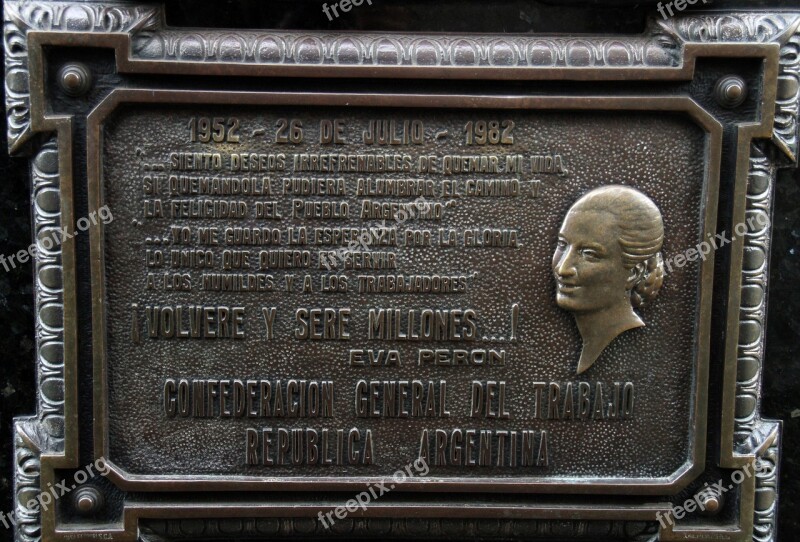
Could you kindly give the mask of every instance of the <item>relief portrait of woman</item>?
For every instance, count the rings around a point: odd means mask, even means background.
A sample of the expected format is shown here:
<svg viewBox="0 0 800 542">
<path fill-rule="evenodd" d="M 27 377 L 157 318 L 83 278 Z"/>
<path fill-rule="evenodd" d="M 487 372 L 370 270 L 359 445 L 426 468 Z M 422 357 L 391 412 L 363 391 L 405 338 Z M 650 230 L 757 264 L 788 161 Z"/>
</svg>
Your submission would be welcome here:
<svg viewBox="0 0 800 542">
<path fill-rule="evenodd" d="M 556 282 L 556 302 L 559 307 L 572 313 L 583 341 L 577 374 L 581 374 L 590 368 L 609 344 L 622 333 L 646 325 L 636 310 L 653 302 L 663 284 L 664 268 L 661 251 L 664 235 L 663 219 L 660 211 L 651 199 L 636 189 L 619 185 L 607 185 L 588 192 L 575 202 L 566 214 L 559 232 L 557 246 L 551 263 Z"/>
</svg>

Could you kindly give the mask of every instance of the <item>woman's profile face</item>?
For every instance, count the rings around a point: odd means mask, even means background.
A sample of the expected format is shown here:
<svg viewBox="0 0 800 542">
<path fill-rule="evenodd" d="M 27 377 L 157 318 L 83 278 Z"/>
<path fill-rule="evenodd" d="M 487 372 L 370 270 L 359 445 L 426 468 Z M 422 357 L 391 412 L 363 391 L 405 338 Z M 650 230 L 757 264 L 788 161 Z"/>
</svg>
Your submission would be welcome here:
<svg viewBox="0 0 800 542">
<path fill-rule="evenodd" d="M 616 219 L 611 213 L 576 209 L 571 209 L 566 215 L 558 236 L 558 244 L 553 257 L 552 266 L 557 285 L 556 300 L 559 307 L 574 312 L 592 312 L 608 308 L 623 302 L 630 303 L 630 294 L 627 288 L 630 271 L 624 268 Z"/>
</svg>

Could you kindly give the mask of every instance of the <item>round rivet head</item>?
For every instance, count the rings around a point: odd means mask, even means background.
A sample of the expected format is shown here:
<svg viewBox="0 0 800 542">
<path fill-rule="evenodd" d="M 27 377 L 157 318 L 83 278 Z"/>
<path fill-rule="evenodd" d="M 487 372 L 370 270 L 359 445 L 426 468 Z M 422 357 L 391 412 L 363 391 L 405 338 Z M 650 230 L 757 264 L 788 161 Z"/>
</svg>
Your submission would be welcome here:
<svg viewBox="0 0 800 542">
<path fill-rule="evenodd" d="M 721 511 L 723 504 L 723 498 L 717 491 L 711 490 L 707 490 L 700 494 L 700 501 L 701 505 L 700 510 L 701 514 L 706 515 L 716 515 Z"/>
<path fill-rule="evenodd" d="M 721 106 L 728 108 L 734 108 L 744 103 L 747 96 L 747 86 L 743 79 L 737 76 L 726 76 L 719 79 L 715 87 L 715 95 L 718 102 Z"/>
<path fill-rule="evenodd" d="M 720 508 L 721 504 L 717 496 L 708 496 L 702 500 L 702 501 L 706 509 L 709 513 L 713 513 L 717 512 Z"/>
<path fill-rule="evenodd" d="M 62 89 L 68 95 L 77 97 L 85 94 L 90 90 L 92 83 L 92 77 L 87 67 L 82 64 L 74 63 L 63 66 L 59 73 L 59 82 Z"/>
<path fill-rule="evenodd" d="M 103 498 L 101 493 L 94 487 L 82 487 L 77 490 L 74 495 L 73 500 L 76 511 L 83 515 L 90 515 L 98 511 L 103 506 Z"/>
</svg>

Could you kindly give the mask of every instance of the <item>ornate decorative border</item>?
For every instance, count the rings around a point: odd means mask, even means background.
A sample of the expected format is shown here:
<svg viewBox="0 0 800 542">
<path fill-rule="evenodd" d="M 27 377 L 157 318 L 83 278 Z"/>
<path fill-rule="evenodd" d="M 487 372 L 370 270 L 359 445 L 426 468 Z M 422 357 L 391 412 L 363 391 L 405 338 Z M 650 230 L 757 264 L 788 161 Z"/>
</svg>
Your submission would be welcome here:
<svg viewBox="0 0 800 542">
<path fill-rule="evenodd" d="M 539 36 L 480 36 L 456 35 L 431 38 L 407 34 L 370 33 L 356 37 L 345 34 L 315 34 L 298 32 L 210 31 L 199 34 L 190 30 L 164 29 L 162 6 L 142 8 L 119 3 L 67 2 L 16 0 L 4 4 L 4 35 L 6 51 L 6 101 L 9 149 L 15 153 L 23 150 L 30 136 L 30 97 L 26 35 L 31 30 L 117 33 L 131 36 L 131 58 L 180 62 L 206 62 L 247 63 L 261 65 L 296 65 L 472 67 L 562 67 L 566 68 L 675 67 L 681 62 L 678 42 L 666 34 L 650 33 L 640 37 L 613 38 L 593 36 L 570 38 Z"/>
<path fill-rule="evenodd" d="M 759 423 L 759 401 L 765 338 L 764 328 L 766 321 L 766 290 L 768 274 L 768 261 L 770 244 L 769 227 L 775 176 L 775 166 L 759 146 L 752 144 L 746 201 L 746 215 L 755 224 L 765 224 L 763 228 L 749 231 L 745 237 L 741 295 L 736 400 L 734 433 L 740 445 L 756 430 Z"/>
<path fill-rule="evenodd" d="M 779 83 L 773 135 L 773 140 L 791 162 L 797 163 L 800 146 L 798 139 L 798 116 L 800 105 L 800 16 L 795 13 L 768 12 L 770 13 L 730 13 L 710 15 L 690 15 L 658 21 L 663 32 L 682 43 L 740 42 L 777 43 L 781 45 Z"/>
<path fill-rule="evenodd" d="M 64 309 L 61 252 L 61 245 L 52 239 L 60 239 L 61 214 L 60 210 L 59 155 L 56 140 L 52 139 L 43 145 L 31 163 L 31 195 L 33 206 L 33 231 L 37 249 L 34 279 L 34 292 L 38 393 L 37 416 L 18 420 L 15 425 L 14 445 L 16 464 L 16 471 L 14 483 L 16 534 L 16 542 L 38 542 L 41 537 L 41 515 L 39 509 L 28 509 L 28 503 L 40 493 L 41 452 L 62 453 L 64 449 L 64 357 L 63 353 Z"/>
<path fill-rule="evenodd" d="M 598 36 L 575 38 L 536 36 L 449 36 L 423 37 L 411 34 L 340 34 L 299 32 L 219 31 L 198 32 L 165 28 L 162 6 L 137 7 L 121 2 L 40 1 L 14 0 L 4 3 L 5 88 L 10 151 L 32 151 L 31 96 L 28 50 L 28 31 L 101 33 L 130 38 L 130 59 L 153 62 L 238 64 L 260 66 L 466 67 L 471 68 L 540 68 L 616 70 L 622 68 L 679 69 L 687 45 L 698 43 L 775 43 L 781 45 L 780 64 L 772 141 L 785 157 L 783 162 L 776 161 L 762 143 L 752 144 L 745 216 L 770 216 L 776 168 L 799 159 L 798 117 L 800 105 L 800 16 L 796 13 L 765 13 L 689 14 L 653 23 L 643 36 L 620 38 Z M 34 226 L 38 251 L 35 282 L 39 401 L 36 417 L 17 421 L 15 439 L 17 540 L 27 542 L 40 539 L 41 517 L 25 506 L 39 489 L 41 453 L 64 453 L 64 296 L 60 247 L 43 247 L 41 240 L 61 226 L 59 199 L 59 152 L 55 138 L 40 146 L 32 163 Z M 759 418 L 761 366 L 763 361 L 769 246 L 769 227 L 746 235 L 744 242 L 734 413 L 735 455 L 768 465 L 755 479 L 753 539 L 761 542 L 775 539 L 781 424 Z M 392 532 L 404 534 L 435 534 L 449 525 L 448 520 L 357 520 L 343 536 Z M 518 521 L 541 536 L 559 534 L 558 521 Z M 277 522 L 281 534 L 307 535 L 301 519 L 279 519 L 266 522 Z M 480 535 L 483 526 L 499 534 L 494 522 L 480 520 L 470 532 Z M 588 532 L 593 522 L 575 522 L 570 533 Z M 179 535 L 159 528 L 160 523 L 150 522 L 151 535 Z M 211 532 L 222 532 L 224 519 L 205 522 Z M 641 536 L 652 538 L 647 524 L 635 522 Z M 241 520 L 246 535 L 249 520 Z M 622 528 L 618 521 L 611 528 Z"/>
<path fill-rule="evenodd" d="M 800 141 L 798 137 L 798 109 L 800 102 L 800 31 L 796 24 L 792 33 L 787 35 L 788 39 L 782 45 L 780 62 L 781 72 L 778 81 L 778 94 L 776 102 L 775 125 L 773 141 L 793 163 L 797 163 L 800 152 Z"/>
<path fill-rule="evenodd" d="M 150 28 L 162 27 L 163 11 L 162 6 L 134 7 L 121 3 L 64 2 L 19 0 L 4 3 L 5 87 L 9 152 L 19 152 L 26 144 L 30 136 L 30 95 L 27 34 L 30 30 L 53 31 L 96 32 L 131 34 Z"/>
<path fill-rule="evenodd" d="M 35 499 L 40 494 L 41 452 L 35 436 L 36 426 L 36 418 L 16 419 L 14 439 L 15 474 L 14 479 L 14 509 L 13 518 L 5 517 L 14 523 L 15 533 L 15 542 L 38 542 L 41 538 L 41 517 L 39 511 L 29 509 L 27 505 L 31 499 Z"/>
<path fill-rule="evenodd" d="M 708 14 L 702 13 L 689 13 L 667 19 L 658 19 L 659 26 L 682 43 L 691 42 L 755 42 L 759 43 L 782 42 L 797 31 L 800 19 L 797 13 L 772 12 L 732 12 Z"/>
<path fill-rule="evenodd" d="M 595 36 L 576 38 L 519 35 L 503 36 L 444 35 L 433 38 L 398 33 L 330 34 L 277 31 L 268 33 L 253 31 L 206 31 L 201 35 L 193 31 L 164 28 L 163 6 L 134 7 L 121 3 L 30 1 L 19 0 L 4 3 L 4 36 L 6 71 L 5 81 L 9 147 L 12 152 L 21 151 L 30 136 L 30 95 L 27 60 L 27 32 L 33 30 L 119 33 L 131 36 L 131 57 L 143 60 L 166 60 L 174 62 L 217 62 L 265 65 L 420 66 L 572 68 L 677 67 L 681 60 L 681 48 L 688 43 L 729 42 L 777 42 L 786 45 L 781 57 L 781 80 L 774 139 L 792 161 L 796 161 L 800 147 L 797 136 L 800 66 L 800 17 L 793 13 L 733 13 L 712 16 L 688 14 L 653 23 L 644 35 L 624 39 Z"/>
<path fill-rule="evenodd" d="M 780 431 L 777 426 L 773 432 L 774 438 L 768 441 L 770 445 L 764 449 L 760 450 L 760 454 L 757 458 L 759 473 L 756 478 L 756 485 L 754 507 L 753 542 L 774 542 L 777 538 L 778 487 L 780 467 Z"/>
<path fill-rule="evenodd" d="M 594 67 L 677 66 L 679 61 L 676 43 L 661 36 L 625 39 L 600 37 L 566 38 L 517 35 L 513 36 L 478 36 L 458 35 L 426 37 L 410 34 L 365 33 L 354 36 L 343 34 L 315 34 L 296 32 L 209 31 L 201 35 L 185 31 L 169 30 L 140 32 L 132 38 L 132 54 L 139 59 L 203 62 L 230 62 L 279 65 L 283 64 L 397 66 L 451 66 L 472 67 L 491 66 L 514 67 Z"/>
<path fill-rule="evenodd" d="M 61 238 L 60 192 L 58 165 L 59 159 L 56 141 L 53 139 L 44 144 L 32 162 L 32 193 L 34 234 L 37 246 L 37 256 L 35 264 L 36 349 L 38 358 L 38 406 L 37 413 L 40 425 L 48 440 L 47 450 L 62 451 L 64 435 L 64 360 L 63 352 L 64 306 L 61 254 L 61 245 L 53 240 Z"/>
<path fill-rule="evenodd" d="M 737 366 L 734 423 L 734 451 L 741 456 L 754 455 L 762 468 L 756 478 L 753 530 L 753 539 L 758 542 L 773 541 L 776 535 L 777 509 L 777 477 L 780 453 L 780 422 L 762 420 L 760 416 L 760 401 L 767 307 L 767 290 L 770 243 L 770 224 L 777 165 L 759 144 L 753 143 L 751 147 L 750 167 L 748 176 L 746 202 L 746 217 L 753 224 L 765 224 L 762 228 L 748 231 L 744 243 Z"/>
<path fill-rule="evenodd" d="M 280 31 L 266 33 L 254 31 L 210 31 L 202 33 L 164 28 L 163 6 L 133 7 L 120 3 L 11 1 L 4 4 L 5 83 L 9 149 L 14 153 L 23 149 L 30 135 L 30 97 L 26 35 L 29 30 L 99 32 L 131 35 L 131 58 L 180 62 L 218 62 L 266 65 L 417 66 L 578 68 L 677 67 L 681 60 L 681 48 L 688 43 L 729 42 L 774 42 L 786 44 L 781 56 L 780 92 L 777 105 L 774 140 L 792 161 L 796 161 L 800 147 L 797 136 L 800 66 L 800 17 L 793 13 L 734 13 L 713 16 L 688 14 L 653 23 L 644 36 L 623 39 L 593 36 L 570 38 L 539 36 L 483 36 L 451 35 L 432 38 L 406 34 L 367 33 L 357 36 Z"/>
</svg>

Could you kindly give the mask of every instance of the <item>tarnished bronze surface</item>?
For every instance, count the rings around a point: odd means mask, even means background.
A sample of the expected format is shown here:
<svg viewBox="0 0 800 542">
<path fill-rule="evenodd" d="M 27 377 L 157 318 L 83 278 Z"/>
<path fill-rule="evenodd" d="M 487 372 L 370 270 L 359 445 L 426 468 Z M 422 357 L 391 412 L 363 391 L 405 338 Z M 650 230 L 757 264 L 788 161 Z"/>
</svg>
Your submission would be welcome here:
<svg viewBox="0 0 800 542">
<path fill-rule="evenodd" d="M 95 307 L 106 324 L 104 349 L 95 353 L 105 372 L 103 454 L 131 482 L 158 482 L 159 476 L 192 475 L 231 486 L 234 476 L 250 484 L 267 474 L 276 482 L 310 480 L 330 488 L 385 476 L 418 456 L 430 458 L 431 475 L 407 485 L 430 490 L 439 485 L 496 491 L 582 483 L 585 491 L 652 491 L 654 486 L 676 484 L 702 454 L 704 435 L 695 433 L 692 411 L 698 408 L 694 376 L 705 371 L 706 354 L 694 348 L 707 337 L 708 306 L 701 306 L 701 264 L 676 269 L 667 282 L 668 296 L 648 310 L 649 327 L 619 339 L 594 372 L 575 378 L 579 345 L 573 325 L 554 301 L 555 284 L 549 267 L 557 228 L 571 200 L 597 186 L 627 183 L 653 195 L 665 213 L 671 252 L 697 244 L 713 220 L 717 178 L 706 178 L 705 147 L 718 141 L 719 131 L 709 119 L 676 113 L 631 112 L 610 127 L 604 114 L 552 112 L 546 102 L 508 109 L 509 100 L 495 100 L 473 110 L 437 108 L 382 109 L 278 106 L 276 95 L 263 106 L 246 109 L 129 105 L 95 116 L 102 125 L 98 204 L 114 208 L 115 220 L 105 228 L 95 261 L 104 263 L 103 293 Z M 235 141 L 196 143 L 195 126 L 213 120 Z M 483 126 L 496 141 L 470 145 L 474 125 Z M 617 237 L 617 226 L 605 224 L 607 235 Z M 578 308 L 605 319 L 604 312 Z M 597 444 L 585 446 L 587 431 Z"/>
<path fill-rule="evenodd" d="M 36 417 L 18 422 L 18 455 L 37 464 L 16 479 L 22 538 L 40 528 L 44 539 L 253 539 L 289 536 L 687 540 L 743 540 L 772 531 L 775 515 L 761 498 L 775 484 L 780 428 L 757 413 L 771 185 L 778 155 L 796 159 L 796 67 L 779 45 L 796 42 L 797 15 L 744 14 L 741 33 L 734 18 L 682 16 L 651 27 L 644 36 L 604 38 L 312 34 L 260 31 L 191 31 L 164 27 L 159 8 L 116 5 L 7 2 L 6 40 L 24 43 L 24 54 L 7 50 L 11 150 L 32 150 L 37 241 L 59 226 L 75 233 L 56 247 L 41 246 L 37 263 L 41 404 Z M 77 483 L 70 497 L 38 511 L 27 500 L 101 459 L 105 477 Z M 346 503 L 368 491 L 370 503 L 349 511 Z M 14 92 L 21 72 L 30 78 L 28 93 Z M 689 498 L 703 513 L 680 513 Z M 712 485 L 742 475 L 728 490 Z"/>
</svg>

